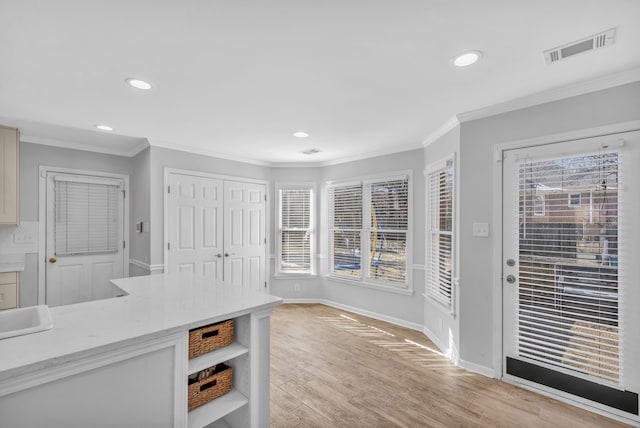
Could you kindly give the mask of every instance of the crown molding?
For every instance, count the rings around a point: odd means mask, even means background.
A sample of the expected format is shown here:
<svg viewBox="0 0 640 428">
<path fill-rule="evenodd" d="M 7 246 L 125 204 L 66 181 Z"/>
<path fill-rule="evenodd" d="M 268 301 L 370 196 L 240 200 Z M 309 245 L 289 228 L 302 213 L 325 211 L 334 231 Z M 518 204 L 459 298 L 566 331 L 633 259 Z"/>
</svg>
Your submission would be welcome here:
<svg viewBox="0 0 640 428">
<path fill-rule="evenodd" d="M 84 151 L 127 157 L 132 157 L 134 156 L 143 150 L 149 145 L 146 139 L 141 139 L 140 143 L 126 150 L 120 150 L 106 146 L 98 146 L 82 143 L 66 141 L 50 138 L 39 137 L 20 133 L 20 141 L 28 143 L 51 146 L 68 149 Z"/>
<path fill-rule="evenodd" d="M 640 68 L 635 68 L 630 70 L 608 75 L 555 88 L 511 100 L 501 103 L 458 114 L 457 117 L 461 123 L 534 106 L 564 99 L 639 81 L 640 81 Z"/>
<path fill-rule="evenodd" d="M 456 114 L 455 115 L 451 118 L 423 140 L 422 144 L 423 148 L 428 146 L 461 124 Z"/>
<path fill-rule="evenodd" d="M 191 146 L 171 143 L 153 140 L 149 140 L 149 144 L 153 147 L 157 147 L 201 155 L 227 160 L 268 167 L 272 166 L 272 163 L 265 161 L 261 161 L 254 159 L 230 155 L 206 149 L 199 148 Z"/>
</svg>

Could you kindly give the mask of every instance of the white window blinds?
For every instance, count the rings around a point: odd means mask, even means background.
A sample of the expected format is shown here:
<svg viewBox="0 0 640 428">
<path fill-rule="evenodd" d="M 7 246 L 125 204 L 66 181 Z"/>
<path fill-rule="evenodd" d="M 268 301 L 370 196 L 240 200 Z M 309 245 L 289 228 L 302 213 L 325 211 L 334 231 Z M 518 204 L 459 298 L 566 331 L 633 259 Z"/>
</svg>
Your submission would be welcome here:
<svg viewBox="0 0 640 428">
<path fill-rule="evenodd" d="M 428 171 L 426 176 L 427 198 L 427 243 L 426 290 L 427 295 L 439 302 L 450 307 L 453 300 L 453 269 L 454 253 L 453 249 L 454 237 L 454 177 L 453 160 L 450 159 Z"/>
<path fill-rule="evenodd" d="M 408 222 L 409 215 L 408 178 L 387 180 L 366 183 L 365 192 L 369 198 L 370 217 L 369 250 L 369 278 L 398 283 L 404 283 L 406 279 L 407 242 Z"/>
<path fill-rule="evenodd" d="M 622 294 L 618 288 L 618 238 L 620 225 L 618 191 L 619 185 L 619 153 L 605 152 L 592 155 L 533 161 L 525 159 L 519 161 L 519 243 L 518 322 L 517 339 L 519 355 L 546 364 L 573 372 L 590 379 L 613 384 L 620 383 L 620 338 L 622 334 L 619 307 Z M 545 211 L 539 210 L 540 200 L 544 201 Z"/>
<path fill-rule="evenodd" d="M 373 284 L 407 289 L 408 278 L 407 269 L 408 259 L 410 191 L 408 175 L 375 178 L 328 187 L 329 217 L 330 260 L 329 270 L 331 274 L 352 279 L 363 280 Z"/>
<path fill-rule="evenodd" d="M 329 234 L 331 254 L 331 259 L 330 271 L 335 274 L 350 277 L 361 278 L 361 251 L 362 219 L 362 185 L 359 183 L 332 187 L 328 188 L 329 210 Z"/>
<path fill-rule="evenodd" d="M 65 255 L 116 252 L 118 248 L 118 214 L 121 183 L 113 181 L 95 182 L 84 182 L 71 177 L 55 176 L 55 255 Z"/>
<path fill-rule="evenodd" d="M 280 234 L 279 271 L 283 273 L 313 273 L 313 190 L 309 188 L 279 188 L 279 194 Z"/>
</svg>

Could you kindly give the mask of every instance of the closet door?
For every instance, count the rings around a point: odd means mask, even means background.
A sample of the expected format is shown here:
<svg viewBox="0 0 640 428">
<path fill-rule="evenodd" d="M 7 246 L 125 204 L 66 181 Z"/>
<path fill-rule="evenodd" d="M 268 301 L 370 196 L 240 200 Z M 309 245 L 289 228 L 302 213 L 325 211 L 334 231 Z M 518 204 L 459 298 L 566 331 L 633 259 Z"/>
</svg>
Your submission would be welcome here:
<svg viewBox="0 0 640 428">
<path fill-rule="evenodd" d="M 235 181 L 224 181 L 224 188 L 225 199 L 224 204 L 225 215 L 224 254 L 224 281 L 246 289 L 259 290 L 265 290 L 266 286 L 265 268 L 266 244 L 266 235 L 265 231 L 266 223 L 266 186 L 262 184 L 250 183 Z"/>
<path fill-rule="evenodd" d="M 169 177 L 167 226 L 169 255 L 167 263 L 167 272 L 188 271 L 196 272 L 214 281 L 223 281 L 222 257 L 223 251 L 223 182 L 219 179 L 190 175 L 171 173 Z"/>
</svg>

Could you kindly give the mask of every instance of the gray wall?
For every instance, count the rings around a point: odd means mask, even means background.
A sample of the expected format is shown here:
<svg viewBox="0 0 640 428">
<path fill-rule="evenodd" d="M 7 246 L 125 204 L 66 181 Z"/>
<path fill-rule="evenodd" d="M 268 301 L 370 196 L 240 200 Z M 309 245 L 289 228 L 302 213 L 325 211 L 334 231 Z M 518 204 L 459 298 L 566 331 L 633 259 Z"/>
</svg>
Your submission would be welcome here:
<svg viewBox="0 0 640 428">
<path fill-rule="evenodd" d="M 129 175 L 131 170 L 131 158 L 55 147 L 50 146 L 21 142 L 20 147 L 20 222 L 25 223 L 38 221 L 39 166 L 48 166 Z M 21 306 L 28 306 L 37 304 L 38 273 L 38 259 L 37 250 L 29 249 L 26 255 L 26 262 L 25 271 L 20 274 Z M 0 226 L 4 228 L 16 228 L 20 226 Z M 39 240 L 45 237 L 38 237 Z"/>
<path fill-rule="evenodd" d="M 460 131 L 460 245 L 460 355 L 462 360 L 488 368 L 493 367 L 493 324 L 501 315 L 501 308 L 493 308 L 493 249 L 500 242 L 494 242 L 494 233 L 488 238 L 472 237 L 472 222 L 493 222 L 493 193 L 494 189 L 493 174 L 494 165 L 493 152 L 495 144 L 597 127 L 612 124 L 640 120 L 640 81 L 617 87 L 468 122 L 461 124 Z M 492 224 L 490 231 L 501 226 Z"/>
<path fill-rule="evenodd" d="M 150 264 L 151 235 L 149 227 L 150 223 L 150 199 L 149 195 L 150 185 L 150 147 L 148 147 L 132 158 L 131 191 L 131 211 L 130 234 L 131 249 L 130 258 L 146 265 Z M 131 276 L 135 276 L 148 274 L 149 271 L 140 267 L 135 265 L 131 265 L 130 272 Z M 136 232 L 135 224 L 139 222 L 143 222 L 143 233 Z"/>
<path fill-rule="evenodd" d="M 327 300 L 405 321 L 420 327 L 423 321 L 424 265 L 425 258 L 424 245 L 424 222 L 425 202 L 423 170 L 423 153 L 422 149 L 410 151 L 336 165 L 323 168 L 322 177 L 323 182 L 352 178 L 369 175 L 374 175 L 403 170 L 412 170 L 413 212 L 413 262 L 414 266 L 412 280 L 414 293 L 410 296 L 348 284 L 324 278 L 323 297 Z M 326 263 L 326 244 L 322 249 L 321 260 Z M 326 212 L 327 208 L 324 203 L 320 208 Z"/>
</svg>

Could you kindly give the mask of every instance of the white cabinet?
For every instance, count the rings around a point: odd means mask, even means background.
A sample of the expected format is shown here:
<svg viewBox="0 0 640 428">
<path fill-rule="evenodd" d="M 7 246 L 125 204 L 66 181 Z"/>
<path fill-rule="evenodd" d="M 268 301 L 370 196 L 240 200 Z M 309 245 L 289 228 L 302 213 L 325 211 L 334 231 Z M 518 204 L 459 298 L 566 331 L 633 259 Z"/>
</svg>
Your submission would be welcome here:
<svg viewBox="0 0 640 428">
<path fill-rule="evenodd" d="M 2 272 L 0 275 L 0 310 L 16 308 L 19 306 L 19 276 L 17 272 Z"/>
<path fill-rule="evenodd" d="M 17 129 L 0 126 L 0 224 L 19 224 L 19 134 Z"/>
</svg>

